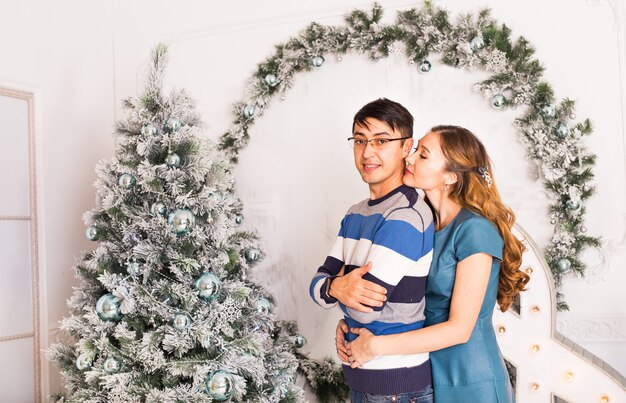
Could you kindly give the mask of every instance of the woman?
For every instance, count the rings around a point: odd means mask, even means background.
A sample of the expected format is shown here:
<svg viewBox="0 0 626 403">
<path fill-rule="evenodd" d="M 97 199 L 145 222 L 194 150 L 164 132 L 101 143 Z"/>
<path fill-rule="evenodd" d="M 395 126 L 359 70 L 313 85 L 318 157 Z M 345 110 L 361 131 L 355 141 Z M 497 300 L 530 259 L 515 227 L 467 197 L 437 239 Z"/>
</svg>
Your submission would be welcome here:
<svg viewBox="0 0 626 403">
<path fill-rule="evenodd" d="M 415 152 L 408 157 L 403 182 L 407 185 L 423 189 L 435 215 L 434 255 L 426 286 L 426 322 L 424 328 L 400 334 L 375 336 L 366 329 L 349 329 L 359 337 L 351 343 L 337 342 L 338 356 L 355 367 L 379 355 L 430 352 L 435 402 L 439 403 L 480 402 L 512 402 L 513 398 L 508 373 L 498 347 L 492 323 L 492 314 L 496 299 L 501 310 L 506 311 L 514 298 L 527 284 L 529 276 L 519 270 L 524 246 L 511 232 L 514 221 L 514 213 L 502 203 L 491 174 L 491 164 L 483 144 L 467 129 L 454 126 L 436 126 L 419 141 Z M 338 340 L 349 330 L 341 321 L 337 328 Z"/>
</svg>

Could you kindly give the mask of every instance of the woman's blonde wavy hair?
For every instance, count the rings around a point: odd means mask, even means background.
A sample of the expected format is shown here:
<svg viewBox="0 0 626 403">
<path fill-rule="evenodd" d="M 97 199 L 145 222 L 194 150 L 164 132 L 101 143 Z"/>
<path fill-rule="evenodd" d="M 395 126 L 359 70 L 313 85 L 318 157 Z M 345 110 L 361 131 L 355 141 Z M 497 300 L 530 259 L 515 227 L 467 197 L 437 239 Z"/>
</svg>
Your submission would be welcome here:
<svg viewBox="0 0 626 403">
<path fill-rule="evenodd" d="M 433 127 L 430 131 L 438 133 L 443 154 L 446 159 L 446 170 L 457 175 L 457 182 L 451 185 L 448 192 L 449 196 L 463 207 L 486 218 L 495 225 L 504 241 L 503 256 L 499 278 L 497 301 L 502 312 L 506 311 L 509 307 L 518 293 L 524 290 L 529 280 L 529 276 L 519 269 L 522 262 L 522 254 L 525 250 L 523 243 L 514 236 L 511 231 L 515 221 L 515 216 L 512 210 L 503 204 L 492 175 L 492 164 L 484 146 L 478 138 L 470 131 L 464 128 L 456 126 L 441 125 Z M 478 168 L 486 168 L 487 174 L 481 174 Z"/>
</svg>

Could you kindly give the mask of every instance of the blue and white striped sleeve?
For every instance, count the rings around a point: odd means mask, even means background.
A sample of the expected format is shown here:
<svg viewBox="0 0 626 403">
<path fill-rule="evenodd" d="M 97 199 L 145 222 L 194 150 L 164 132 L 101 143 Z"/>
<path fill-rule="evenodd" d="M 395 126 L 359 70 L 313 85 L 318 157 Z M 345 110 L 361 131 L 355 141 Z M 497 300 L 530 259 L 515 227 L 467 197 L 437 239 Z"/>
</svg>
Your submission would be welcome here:
<svg viewBox="0 0 626 403">
<path fill-rule="evenodd" d="M 319 305 L 325 308 L 331 308 L 337 305 L 337 300 L 328 294 L 329 283 L 331 279 L 337 276 L 344 264 L 343 252 L 344 240 L 343 235 L 344 231 L 343 227 L 345 219 L 344 217 L 340 231 L 323 265 L 318 269 L 310 283 L 309 292 L 312 299 Z"/>
</svg>

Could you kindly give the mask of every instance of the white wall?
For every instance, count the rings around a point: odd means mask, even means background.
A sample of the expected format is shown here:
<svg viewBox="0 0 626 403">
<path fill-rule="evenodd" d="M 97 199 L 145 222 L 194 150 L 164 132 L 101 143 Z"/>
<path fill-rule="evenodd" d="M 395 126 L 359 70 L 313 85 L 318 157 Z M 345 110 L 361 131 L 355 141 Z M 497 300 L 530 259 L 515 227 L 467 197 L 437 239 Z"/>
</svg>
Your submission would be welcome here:
<svg viewBox="0 0 626 403">
<path fill-rule="evenodd" d="M 53 330 L 66 311 L 65 300 L 76 282 L 70 269 L 75 255 L 92 246 L 84 240 L 82 214 L 94 205 L 94 163 L 113 154 L 112 124 L 121 117 L 121 99 L 138 94 L 150 51 L 159 40 L 171 44 L 168 84 L 186 88 L 197 100 L 210 138 L 217 138 L 230 124 L 230 105 L 243 97 L 247 78 L 274 47 L 314 20 L 327 24 L 341 24 L 341 16 L 355 7 L 371 8 L 371 1 L 323 0 L 308 3 L 277 0 L 260 2 L 152 1 L 29 1 L 0 3 L 0 15 L 7 16 L 0 27 L 1 48 L 0 82 L 26 84 L 38 90 L 40 168 L 43 277 L 49 328 Z M 276 101 L 254 127 L 250 146 L 243 153 L 237 173 L 240 197 L 245 201 L 248 228 L 256 228 L 265 240 L 268 257 L 258 270 L 275 283 L 284 318 L 313 318 L 300 325 L 310 341 L 308 348 L 316 355 L 331 353 L 333 322 L 303 297 L 309 277 L 323 258 L 337 224 L 349 204 L 368 195 L 351 166 L 349 151 L 339 146 L 324 154 L 320 139 L 346 138 L 352 114 L 364 103 L 381 95 L 404 102 L 415 114 L 418 134 L 434 123 L 455 121 L 482 133 L 497 167 L 496 177 L 507 201 L 514 207 L 520 222 L 542 246 L 550 239 L 550 229 L 545 218 L 546 199 L 539 182 L 533 182 L 526 173 L 526 163 L 510 124 L 516 112 L 495 112 L 469 88 L 481 75 L 451 70 L 436 63 L 430 75 L 422 76 L 400 61 L 369 62 L 352 55 L 339 64 L 331 57 L 320 71 L 302 74 L 284 102 Z M 568 96 L 578 100 L 578 117 L 591 117 L 597 130 L 587 143 L 598 155 L 597 174 L 598 194 L 588 202 L 588 230 L 617 245 L 607 255 L 611 267 L 602 266 L 590 280 L 566 279 L 564 289 L 572 311 L 559 316 L 560 327 L 580 328 L 585 322 L 607 330 L 609 335 L 594 339 L 594 332 L 579 331 L 581 343 L 626 373 L 626 305 L 620 288 L 626 279 L 624 249 L 626 191 L 624 115 L 625 111 L 624 8 L 618 1 L 473 1 L 452 0 L 435 2 L 454 13 L 490 6 L 495 17 L 532 42 L 558 97 Z M 307 226 L 290 224 L 294 208 L 303 194 L 315 202 L 307 211 Z M 381 1 L 389 21 L 399 8 L 414 7 L 414 1 Z M 51 370 L 51 391 L 58 390 L 59 380 Z M 598 260 L 596 255 L 589 254 L 590 263 Z"/>
</svg>

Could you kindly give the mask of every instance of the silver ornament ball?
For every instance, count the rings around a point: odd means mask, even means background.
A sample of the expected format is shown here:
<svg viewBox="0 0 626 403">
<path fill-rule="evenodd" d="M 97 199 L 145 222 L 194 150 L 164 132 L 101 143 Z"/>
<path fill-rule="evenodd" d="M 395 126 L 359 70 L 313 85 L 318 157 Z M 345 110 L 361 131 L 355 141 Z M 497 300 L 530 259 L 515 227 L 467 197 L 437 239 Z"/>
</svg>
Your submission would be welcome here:
<svg viewBox="0 0 626 403">
<path fill-rule="evenodd" d="M 192 322 L 191 318 L 188 314 L 180 312 L 175 314 L 172 320 L 172 324 L 174 328 L 180 331 L 184 330 L 190 327 Z"/>
<path fill-rule="evenodd" d="M 297 348 L 302 348 L 306 343 L 306 339 L 301 335 L 299 334 L 294 337 L 294 346 Z"/>
<path fill-rule="evenodd" d="M 563 139 L 564 138 L 568 136 L 569 132 L 569 128 L 565 124 L 561 123 L 559 123 L 555 129 L 555 132 L 558 137 Z"/>
<path fill-rule="evenodd" d="M 87 239 L 92 241 L 96 241 L 98 238 L 98 229 L 96 225 L 91 225 L 86 228 L 85 233 Z"/>
<path fill-rule="evenodd" d="M 311 61 L 312 66 L 316 67 L 317 68 L 321 67 L 324 64 L 325 60 L 322 56 L 316 56 L 312 58 Z"/>
<path fill-rule="evenodd" d="M 545 118 L 552 118 L 556 117 L 556 109 L 555 105 L 551 104 L 546 104 L 541 107 L 540 114 Z"/>
<path fill-rule="evenodd" d="M 83 353 L 76 358 L 75 364 L 77 369 L 81 371 L 87 370 L 87 369 L 91 368 L 91 362 L 88 357 L 87 354 Z"/>
<path fill-rule="evenodd" d="M 220 401 L 224 401 L 228 399 L 232 396 L 234 387 L 234 380 L 231 374 L 225 371 L 218 370 L 210 374 L 206 379 L 205 383 L 206 391 L 213 400 Z"/>
<path fill-rule="evenodd" d="M 193 214 L 190 210 L 184 209 L 177 209 L 170 213 L 168 218 L 168 222 L 172 227 L 173 232 L 180 236 L 184 235 L 188 233 L 192 230 L 195 225 L 195 218 Z"/>
<path fill-rule="evenodd" d="M 472 52 L 476 53 L 481 51 L 485 46 L 484 40 L 482 36 L 483 35 L 479 35 L 475 37 L 470 41 L 470 47 L 472 51 Z"/>
<path fill-rule="evenodd" d="M 501 94 L 497 94 L 493 96 L 492 99 L 491 103 L 494 108 L 499 109 L 503 107 L 506 101 L 506 98 Z"/>
<path fill-rule="evenodd" d="M 558 271 L 562 274 L 564 274 L 570 271 L 571 269 L 571 264 L 570 260 L 566 258 L 562 258 L 557 261 L 557 267 Z"/>
<path fill-rule="evenodd" d="M 118 373 L 121 369 L 121 362 L 118 358 L 111 356 L 105 360 L 103 364 L 103 368 L 107 373 L 112 374 Z"/>
<path fill-rule="evenodd" d="M 247 262 L 250 263 L 257 261 L 259 257 L 259 253 L 260 254 L 258 250 L 254 248 L 250 248 L 246 250 L 244 254 Z"/>
<path fill-rule="evenodd" d="M 118 182 L 119 186 L 125 189 L 129 189 L 133 187 L 136 183 L 136 179 L 135 176 L 129 173 L 123 173 L 119 178 Z"/>
<path fill-rule="evenodd" d="M 424 60 L 419 64 L 418 69 L 420 73 L 427 73 L 431 70 L 432 66 L 430 62 L 428 60 Z"/>
<path fill-rule="evenodd" d="M 551 218 L 550 221 L 550 222 L 552 225 L 556 224 L 557 220 L 555 218 Z"/>
<path fill-rule="evenodd" d="M 587 228 L 586 226 L 582 226 L 580 230 L 581 230 L 581 233 L 585 233 L 587 232 Z"/>
<path fill-rule="evenodd" d="M 167 157 L 166 155 L 165 161 L 166 165 L 173 168 L 178 167 L 179 167 L 181 163 L 181 159 L 179 155 L 173 152 L 168 152 Z"/>
<path fill-rule="evenodd" d="M 235 217 L 235 220 L 236 224 L 240 225 L 244 222 L 244 218 L 243 215 L 239 214 L 238 213 Z"/>
<path fill-rule="evenodd" d="M 180 119 L 174 116 L 169 116 L 165 123 L 165 130 L 169 133 L 173 133 L 179 131 L 181 127 L 181 124 Z"/>
<path fill-rule="evenodd" d="M 256 106 L 251 104 L 247 105 L 246 105 L 243 110 L 243 115 L 247 118 L 249 119 L 254 117 L 256 113 Z"/>
<path fill-rule="evenodd" d="M 582 202 L 579 200 L 571 200 L 571 199 L 566 202 L 566 207 L 571 211 L 575 211 L 579 209 L 582 205 Z"/>
<path fill-rule="evenodd" d="M 274 87 L 278 84 L 278 80 L 275 74 L 267 74 L 264 79 L 264 80 L 269 86 Z"/>
<path fill-rule="evenodd" d="M 165 216 L 167 212 L 167 208 L 165 204 L 161 201 L 157 201 L 151 205 L 150 212 L 152 216 L 160 216 L 164 217 Z"/>
<path fill-rule="evenodd" d="M 194 283 L 194 287 L 198 292 L 199 298 L 205 301 L 210 302 L 214 300 L 218 297 L 221 286 L 221 282 L 218 277 L 213 274 L 209 272 L 205 272 L 196 279 Z"/>
<path fill-rule="evenodd" d="M 117 321 L 121 318 L 121 314 L 120 307 L 121 300 L 115 296 L 111 292 L 100 297 L 96 305 L 96 312 L 101 319 L 105 321 Z"/>
<path fill-rule="evenodd" d="M 255 304 L 255 308 L 257 312 L 261 314 L 266 315 L 270 314 L 272 310 L 272 305 L 269 300 L 263 297 L 261 297 L 256 300 Z"/>
<path fill-rule="evenodd" d="M 158 131 L 157 127 L 150 123 L 149 123 L 141 127 L 141 134 L 144 136 L 153 136 L 157 134 L 159 132 Z"/>
</svg>

